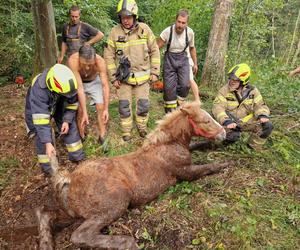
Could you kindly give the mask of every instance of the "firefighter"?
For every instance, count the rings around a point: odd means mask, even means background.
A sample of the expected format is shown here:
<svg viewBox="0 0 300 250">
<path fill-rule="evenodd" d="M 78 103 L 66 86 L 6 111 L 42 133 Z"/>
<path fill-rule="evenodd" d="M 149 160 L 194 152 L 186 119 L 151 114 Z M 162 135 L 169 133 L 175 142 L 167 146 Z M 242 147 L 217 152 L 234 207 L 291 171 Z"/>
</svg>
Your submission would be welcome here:
<svg viewBox="0 0 300 250">
<path fill-rule="evenodd" d="M 50 166 L 50 157 L 57 154 L 53 145 L 52 136 L 51 119 L 54 119 L 59 131 L 62 136 L 67 148 L 69 159 L 70 161 L 77 162 L 84 159 L 84 154 L 81 141 L 76 124 L 76 112 L 78 107 L 77 96 L 77 81 L 72 71 L 67 66 L 60 64 L 56 64 L 49 69 L 46 69 L 40 74 L 33 79 L 31 87 L 28 90 L 26 98 L 25 117 L 26 123 L 29 128 L 33 129 L 36 134 L 36 147 L 39 165 L 40 165 L 45 175 L 50 175 L 52 170 Z"/>
<path fill-rule="evenodd" d="M 228 83 L 220 89 L 213 103 L 213 107 L 212 111 L 214 116 L 219 123 L 226 127 L 227 131 L 226 142 L 231 143 L 235 142 L 240 139 L 241 131 L 250 131 L 251 133 L 248 144 L 252 149 L 260 150 L 268 137 L 272 132 L 273 126 L 269 118 L 270 112 L 262 97 L 262 96 L 257 88 L 249 84 L 249 80 L 251 72 L 249 65 L 242 63 L 231 68 L 228 73 Z"/>
<path fill-rule="evenodd" d="M 112 29 L 108 39 L 107 46 L 104 53 L 104 57 L 106 61 L 110 80 L 113 85 L 117 90 L 119 102 L 119 114 L 121 119 L 122 137 L 125 142 L 131 140 L 131 132 L 133 125 L 132 102 L 132 97 L 135 96 L 136 102 L 136 123 L 140 137 L 145 137 L 147 133 L 147 127 L 149 107 L 149 83 L 158 80 L 160 65 L 160 58 L 159 49 L 156 43 L 155 37 L 148 25 L 138 22 L 138 6 L 134 0 L 120 0 L 117 6 L 117 12 L 120 23 Z"/>
<path fill-rule="evenodd" d="M 62 63 L 62 62 L 66 53 L 68 58 L 74 53 L 78 52 L 80 47 L 85 43 L 92 45 L 93 44 L 99 41 L 103 38 L 104 34 L 102 32 L 88 24 L 80 21 L 80 10 L 78 6 L 72 6 L 69 11 L 70 22 L 63 25 L 62 37 L 61 53 L 57 61 L 58 63 Z"/>
<path fill-rule="evenodd" d="M 164 105 L 166 113 L 170 112 L 183 102 L 187 96 L 189 92 L 191 81 L 193 85 L 193 93 L 199 97 L 198 88 L 193 79 L 193 74 L 196 75 L 198 70 L 196 49 L 194 42 L 194 32 L 188 25 L 189 15 L 187 10 L 181 10 L 177 13 L 175 24 L 168 27 L 164 30 L 162 32 L 157 40 L 159 48 L 162 48 L 166 44 L 166 49 L 164 57 L 163 71 L 164 87 Z M 189 55 L 191 59 L 189 63 Z M 197 96 L 196 99 L 198 101 Z"/>
</svg>

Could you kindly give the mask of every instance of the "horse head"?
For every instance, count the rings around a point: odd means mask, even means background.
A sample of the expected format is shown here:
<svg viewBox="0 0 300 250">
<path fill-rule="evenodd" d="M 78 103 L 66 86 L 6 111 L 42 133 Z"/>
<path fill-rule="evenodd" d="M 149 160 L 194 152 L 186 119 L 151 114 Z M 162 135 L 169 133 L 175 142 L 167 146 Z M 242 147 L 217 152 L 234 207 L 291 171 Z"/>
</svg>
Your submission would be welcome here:
<svg viewBox="0 0 300 250">
<path fill-rule="evenodd" d="M 199 102 L 193 102 L 191 103 L 186 103 L 180 107 L 180 110 L 186 117 L 190 126 L 192 135 L 195 136 L 201 136 L 207 139 L 219 141 L 223 141 L 226 137 L 226 133 L 224 129 L 218 122 L 214 120 L 210 114 L 204 110 L 200 108 Z"/>
<path fill-rule="evenodd" d="M 192 136 L 201 136 L 211 140 L 221 141 L 225 139 L 226 133 L 223 127 L 212 118 L 207 112 L 200 108 L 199 102 L 187 102 L 178 109 L 166 115 L 162 120 L 158 122 L 158 126 L 150 135 L 149 133 L 148 139 L 145 143 L 145 145 L 160 143 L 167 143 L 171 141 L 183 142 L 184 144 L 188 144 Z"/>
</svg>

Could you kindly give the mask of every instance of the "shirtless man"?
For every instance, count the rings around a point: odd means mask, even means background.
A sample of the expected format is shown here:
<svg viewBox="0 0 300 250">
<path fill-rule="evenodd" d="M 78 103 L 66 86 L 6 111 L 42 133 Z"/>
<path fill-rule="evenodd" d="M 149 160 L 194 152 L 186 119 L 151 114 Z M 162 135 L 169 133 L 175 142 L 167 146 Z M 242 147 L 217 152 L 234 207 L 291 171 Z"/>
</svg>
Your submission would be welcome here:
<svg viewBox="0 0 300 250">
<path fill-rule="evenodd" d="M 109 117 L 108 109 L 109 97 L 109 91 L 108 78 L 107 73 L 106 64 L 103 58 L 95 53 L 95 49 L 88 44 L 84 44 L 79 50 L 79 52 L 73 54 L 69 59 L 69 67 L 71 68 L 75 75 L 79 86 L 83 86 L 85 95 L 89 95 L 96 106 L 98 124 L 99 132 L 99 144 L 103 145 L 106 132 L 106 125 L 108 121 Z M 86 123 L 79 123 L 79 131 L 82 138 L 84 138 L 84 132 Z M 81 118 L 83 110 L 82 112 L 81 106 L 78 111 L 78 117 Z M 86 106 L 86 99 L 84 95 L 83 105 Z"/>
</svg>

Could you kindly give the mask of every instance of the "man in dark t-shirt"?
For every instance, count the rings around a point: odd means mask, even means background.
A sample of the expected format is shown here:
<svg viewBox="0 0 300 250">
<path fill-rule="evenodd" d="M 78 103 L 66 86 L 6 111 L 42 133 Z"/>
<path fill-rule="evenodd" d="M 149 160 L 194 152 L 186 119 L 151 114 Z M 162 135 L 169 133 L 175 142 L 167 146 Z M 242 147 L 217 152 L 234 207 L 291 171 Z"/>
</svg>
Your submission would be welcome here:
<svg viewBox="0 0 300 250">
<path fill-rule="evenodd" d="M 104 36 L 102 32 L 88 24 L 80 21 L 80 10 L 78 6 L 72 6 L 69 11 L 70 21 L 69 23 L 64 24 L 62 34 L 62 38 L 61 53 L 58 59 L 58 63 L 62 63 L 65 53 L 68 58 L 74 53 L 78 52 L 80 47 L 85 43 L 92 45 L 93 44 L 101 40 Z"/>
</svg>

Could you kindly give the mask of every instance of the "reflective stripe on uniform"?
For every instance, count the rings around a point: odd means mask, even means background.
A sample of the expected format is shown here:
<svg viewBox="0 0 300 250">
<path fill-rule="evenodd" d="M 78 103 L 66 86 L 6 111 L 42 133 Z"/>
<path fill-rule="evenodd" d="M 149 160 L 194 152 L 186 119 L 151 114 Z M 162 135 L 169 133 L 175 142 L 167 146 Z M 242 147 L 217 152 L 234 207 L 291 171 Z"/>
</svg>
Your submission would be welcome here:
<svg viewBox="0 0 300 250">
<path fill-rule="evenodd" d="M 139 39 L 137 40 L 132 40 L 124 42 L 116 42 L 116 47 L 117 49 L 121 49 L 133 46 L 147 44 L 147 40 L 145 39 Z"/>
<path fill-rule="evenodd" d="M 252 105 L 253 103 L 253 99 L 246 99 L 243 103 L 243 104 Z"/>
<path fill-rule="evenodd" d="M 113 41 L 109 39 L 108 38 L 107 44 L 115 48 L 115 45 Z"/>
<path fill-rule="evenodd" d="M 37 79 L 41 74 L 41 73 L 37 75 L 33 78 L 33 79 L 31 83 L 32 87 L 34 85 Z"/>
<path fill-rule="evenodd" d="M 151 58 L 151 64 L 160 64 L 160 59 L 158 58 Z"/>
<path fill-rule="evenodd" d="M 177 100 L 173 100 L 175 101 L 164 101 L 164 107 L 167 108 L 176 108 L 177 106 Z"/>
<path fill-rule="evenodd" d="M 261 99 L 263 99 L 261 95 L 258 95 L 258 96 L 254 98 L 254 103 L 258 103 L 259 102 L 263 100 Z"/>
<path fill-rule="evenodd" d="M 124 135 L 128 135 L 128 134 L 130 135 L 132 129 L 133 123 L 131 115 L 130 117 L 125 118 L 121 118 L 121 123 L 122 133 L 123 137 Z"/>
<path fill-rule="evenodd" d="M 227 101 L 226 98 L 221 95 L 219 95 L 215 98 L 218 99 L 222 102 L 226 102 Z"/>
<path fill-rule="evenodd" d="M 222 112 L 218 114 L 216 118 L 217 118 L 218 121 L 222 120 L 224 117 L 228 117 L 228 115 L 224 112 Z"/>
<path fill-rule="evenodd" d="M 66 144 L 67 150 L 69 152 L 74 152 L 80 150 L 83 146 L 81 140 L 78 141 L 71 144 Z"/>
<path fill-rule="evenodd" d="M 116 69 L 116 65 L 114 64 L 108 64 L 107 67 L 108 70 Z"/>
<path fill-rule="evenodd" d="M 37 155 L 38 157 L 38 163 L 42 164 L 49 163 L 50 163 L 50 157 L 49 159 L 48 155 Z"/>
<path fill-rule="evenodd" d="M 78 102 L 77 102 L 73 104 L 68 104 L 66 107 L 66 109 L 73 110 L 77 110 L 78 108 Z"/>
<path fill-rule="evenodd" d="M 254 117 L 254 114 L 252 113 L 248 115 L 241 119 L 241 120 L 243 123 L 247 123 L 248 121 Z"/>
<path fill-rule="evenodd" d="M 240 104 L 236 101 L 229 101 L 227 102 L 229 107 L 238 107 L 239 105 Z"/>
<path fill-rule="evenodd" d="M 148 70 L 144 71 L 135 72 L 128 78 L 127 82 L 131 84 L 135 83 L 136 84 L 140 84 L 138 83 L 144 82 L 150 79 L 150 70 Z"/>
<path fill-rule="evenodd" d="M 36 125 L 48 125 L 50 122 L 50 115 L 48 114 L 32 114 L 33 124 Z"/>
</svg>

